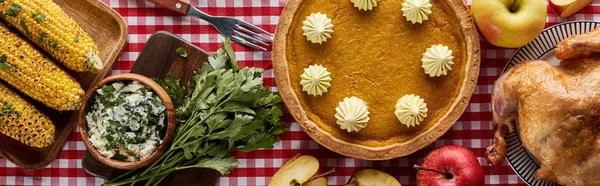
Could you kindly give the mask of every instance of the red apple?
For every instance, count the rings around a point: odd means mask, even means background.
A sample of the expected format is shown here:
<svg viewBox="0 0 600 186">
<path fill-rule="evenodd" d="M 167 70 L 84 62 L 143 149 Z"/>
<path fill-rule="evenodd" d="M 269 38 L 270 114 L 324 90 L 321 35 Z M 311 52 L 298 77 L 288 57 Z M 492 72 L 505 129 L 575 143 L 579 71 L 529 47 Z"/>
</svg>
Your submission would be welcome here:
<svg viewBox="0 0 600 186">
<path fill-rule="evenodd" d="M 415 168 L 418 169 L 417 178 L 417 184 L 420 186 L 475 186 L 484 185 L 484 175 L 483 170 L 473 152 L 466 148 L 458 145 L 447 145 L 438 148 L 429 153 L 424 159 L 421 166 L 415 164 Z"/>
<path fill-rule="evenodd" d="M 556 14 L 563 18 L 567 17 L 575 13 L 583 8 L 587 5 L 593 1 L 591 0 L 549 0 L 550 7 L 551 7 Z"/>
</svg>

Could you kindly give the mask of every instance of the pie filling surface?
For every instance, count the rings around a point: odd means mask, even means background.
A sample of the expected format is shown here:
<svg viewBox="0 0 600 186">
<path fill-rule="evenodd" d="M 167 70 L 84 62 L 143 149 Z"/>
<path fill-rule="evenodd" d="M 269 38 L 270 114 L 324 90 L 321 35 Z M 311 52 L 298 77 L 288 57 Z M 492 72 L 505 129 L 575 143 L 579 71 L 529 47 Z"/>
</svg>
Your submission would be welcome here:
<svg viewBox="0 0 600 186">
<path fill-rule="evenodd" d="M 402 17 L 402 0 L 379 1 L 377 7 L 370 11 L 360 11 L 349 1 L 315 0 L 304 0 L 295 14 L 287 36 L 286 58 L 293 88 L 307 114 L 309 119 L 331 135 L 346 142 L 365 146 L 378 147 L 399 143 L 412 139 L 432 126 L 445 116 L 459 93 L 465 74 L 465 64 L 467 60 L 465 39 L 459 21 L 452 8 L 446 1 L 432 1 L 432 14 L 421 24 L 413 24 Z M 370 119 L 366 127 L 358 132 L 349 133 L 336 125 L 335 108 L 345 97 L 355 96 L 364 100 L 369 108 Z M 407 94 L 415 94 L 424 99 L 429 110 L 425 119 L 421 124 L 410 128 L 400 123 L 394 114 L 395 106 L 398 99 Z M 426 49 L 437 44 L 448 46 L 454 57 L 454 64 L 446 76 L 432 77 L 424 73 L 421 60 Z M 300 77 L 304 68 L 314 64 L 321 64 L 331 72 L 332 84 L 327 93 L 316 97 L 303 92 Z M 306 40 L 301 28 L 307 15 L 320 12 L 332 19 L 334 33 L 326 43 L 314 44 Z"/>
</svg>

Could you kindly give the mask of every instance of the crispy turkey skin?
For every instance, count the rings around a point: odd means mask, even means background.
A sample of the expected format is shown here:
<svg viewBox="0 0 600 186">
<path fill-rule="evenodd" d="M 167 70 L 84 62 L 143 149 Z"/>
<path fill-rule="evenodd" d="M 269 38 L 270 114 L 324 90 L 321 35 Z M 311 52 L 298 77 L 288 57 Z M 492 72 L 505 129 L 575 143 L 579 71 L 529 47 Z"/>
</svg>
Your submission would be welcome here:
<svg viewBox="0 0 600 186">
<path fill-rule="evenodd" d="M 486 157 L 489 163 L 496 166 L 502 164 L 506 155 L 506 145 L 505 138 L 507 131 L 514 131 L 513 121 L 518 120 L 519 134 L 524 147 L 536 158 L 540 165 L 534 176 L 535 179 L 554 181 L 564 185 L 600 185 L 600 55 L 593 52 L 600 51 L 600 39 L 589 40 L 600 34 L 600 30 L 597 29 L 587 34 L 571 37 L 561 42 L 556 48 L 556 56 L 562 60 L 559 66 L 553 66 L 544 61 L 537 60 L 520 63 L 504 74 L 496 81 L 492 95 L 492 102 L 493 120 L 495 132 L 493 143 L 487 150 Z"/>
</svg>

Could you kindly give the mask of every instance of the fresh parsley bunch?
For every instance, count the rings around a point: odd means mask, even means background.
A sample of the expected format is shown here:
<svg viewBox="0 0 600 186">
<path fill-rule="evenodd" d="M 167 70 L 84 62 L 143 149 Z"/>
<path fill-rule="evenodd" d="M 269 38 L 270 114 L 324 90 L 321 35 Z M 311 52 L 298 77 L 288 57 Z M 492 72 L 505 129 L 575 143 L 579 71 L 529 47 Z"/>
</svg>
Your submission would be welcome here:
<svg viewBox="0 0 600 186">
<path fill-rule="evenodd" d="M 263 69 L 257 68 L 239 68 L 235 59 L 230 40 L 226 39 L 223 43 L 223 49 L 219 49 L 201 68 L 197 70 L 193 78 L 194 82 L 185 87 L 181 85 L 174 75 L 170 74 L 163 81 L 157 80 L 170 96 L 176 109 L 177 127 L 172 145 L 161 158 L 148 167 L 130 171 L 104 184 L 105 185 L 116 185 L 133 184 L 146 181 L 146 185 L 157 185 L 173 171 L 182 170 L 190 168 L 208 168 L 216 170 L 223 174 L 227 174 L 239 163 L 229 154 L 235 150 L 247 152 L 262 148 L 272 148 L 274 143 L 279 141 L 279 135 L 285 132 L 281 119 L 282 113 L 280 106 L 281 98 L 278 94 L 270 92 L 268 88 L 263 86 Z"/>
</svg>

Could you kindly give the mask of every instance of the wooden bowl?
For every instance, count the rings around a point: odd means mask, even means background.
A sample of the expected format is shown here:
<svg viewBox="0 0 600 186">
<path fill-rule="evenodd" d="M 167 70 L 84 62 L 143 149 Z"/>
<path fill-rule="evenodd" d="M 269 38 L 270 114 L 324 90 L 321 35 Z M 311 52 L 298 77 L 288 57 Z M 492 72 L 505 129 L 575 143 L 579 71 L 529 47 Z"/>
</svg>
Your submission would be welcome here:
<svg viewBox="0 0 600 186">
<path fill-rule="evenodd" d="M 173 137 L 176 126 L 175 113 L 173 103 L 168 95 L 162 87 L 152 80 L 141 75 L 128 73 L 111 76 L 102 80 L 92 87 L 85 97 L 78 116 L 80 132 L 82 139 L 86 147 L 92 156 L 104 164 L 117 169 L 130 170 L 143 167 L 149 165 L 157 160 L 169 147 Z M 120 81 L 135 81 L 133 80 L 140 82 L 153 90 L 161 99 L 166 109 L 166 119 L 167 126 L 166 133 L 161 144 L 159 146 L 149 157 L 143 160 L 130 162 L 107 158 L 100 154 L 96 148 L 92 144 L 89 139 L 87 123 L 85 118 L 89 105 L 89 100 L 97 94 L 96 90 L 101 86 L 105 84 Z"/>
</svg>

